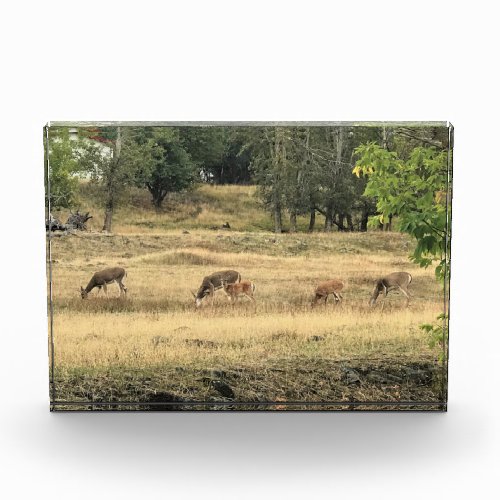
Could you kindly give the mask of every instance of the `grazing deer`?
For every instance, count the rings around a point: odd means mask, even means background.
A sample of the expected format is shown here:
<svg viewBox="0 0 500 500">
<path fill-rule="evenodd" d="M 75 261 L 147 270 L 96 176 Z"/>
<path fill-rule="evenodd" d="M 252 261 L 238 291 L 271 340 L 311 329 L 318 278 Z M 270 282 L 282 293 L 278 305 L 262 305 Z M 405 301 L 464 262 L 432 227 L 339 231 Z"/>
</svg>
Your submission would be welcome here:
<svg viewBox="0 0 500 500">
<path fill-rule="evenodd" d="M 106 295 L 108 297 L 107 289 L 107 285 L 115 282 L 118 284 L 120 291 L 120 296 L 128 291 L 123 282 L 123 280 L 126 275 L 125 269 L 118 267 L 114 267 L 112 268 L 108 268 L 98 272 L 93 275 L 85 289 L 81 286 L 81 295 L 82 299 L 86 299 L 91 290 L 97 287 L 99 293 L 102 287 Z"/>
<path fill-rule="evenodd" d="M 369 303 L 373 307 L 380 293 L 384 293 L 384 300 L 382 308 L 383 309 L 388 292 L 392 290 L 400 290 L 406 297 L 407 301 L 406 305 L 409 306 L 410 295 L 408 289 L 409 284 L 412 282 L 412 275 L 406 272 L 395 272 L 377 280 Z"/>
<path fill-rule="evenodd" d="M 212 307 L 214 303 L 214 292 L 219 289 L 223 288 L 223 282 L 228 283 L 235 283 L 241 281 L 241 276 L 239 272 L 232 270 L 227 270 L 216 272 L 203 278 L 203 281 L 196 294 L 191 292 L 195 299 L 195 303 L 196 307 L 200 307 L 203 299 L 208 296 L 212 298 Z"/>
<path fill-rule="evenodd" d="M 241 296 L 248 296 L 255 304 L 255 299 L 253 295 L 256 289 L 255 284 L 248 280 L 244 280 L 237 283 L 228 283 L 224 281 L 222 282 L 223 284 L 224 291 L 230 299 L 233 304 Z"/>
<path fill-rule="evenodd" d="M 340 303 L 343 298 L 340 292 L 344 287 L 344 283 L 337 279 L 333 279 L 328 281 L 322 282 L 317 286 L 314 292 L 315 295 L 311 304 L 311 308 L 315 306 L 319 300 L 324 300 L 324 304 L 326 305 L 328 297 L 331 294 L 334 298 L 336 303 Z"/>
</svg>

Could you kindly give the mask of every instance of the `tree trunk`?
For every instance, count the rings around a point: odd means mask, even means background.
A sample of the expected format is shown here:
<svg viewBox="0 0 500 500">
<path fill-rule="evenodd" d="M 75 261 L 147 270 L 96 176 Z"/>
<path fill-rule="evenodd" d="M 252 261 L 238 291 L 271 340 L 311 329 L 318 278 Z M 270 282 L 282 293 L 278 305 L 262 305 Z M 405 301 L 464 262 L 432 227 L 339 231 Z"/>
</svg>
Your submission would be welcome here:
<svg viewBox="0 0 500 500">
<path fill-rule="evenodd" d="M 297 232 L 297 216 L 295 211 L 292 211 L 290 214 L 290 232 L 294 233 Z"/>
<path fill-rule="evenodd" d="M 352 218 L 352 216 L 349 212 L 347 215 L 346 213 L 346 217 L 348 228 L 349 231 L 352 232 L 354 231 L 354 226 Z"/>
<path fill-rule="evenodd" d="M 281 233 L 282 231 L 282 219 L 281 208 L 279 204 L 276 204 L 273 209 L 274 223 L 275 229 L 275 233 Z"/>
<path fill-rule="evenodd" d="M 364 209 L 363 209 L 361 218 L 360 227 L 360 231 L 363 232 L 367 232 L 367 228 L 368 224 L 369 216 L 368 210 Z"/>
<path fill-rule="evenodd" d="M 334 215 L 333 207 L 329 206 L 326 210 L 325 219 L 325 232 L 331 232 L 333 228 L 333 224 L 335 213 Z"/>
<path fill-rule="evenodd" d="M 387 150 L 389 149 L 388 140 L 388 134 L 387 130 L 385 126 L 382 126 L 382 145 L 383 149 Z"/>
<path fill-rule="evenodd" d="M 271 156 L 273 160 L 273 172 L 274 176 L 273 197 L 273 212 L 275 229 L 275 233 L 282 233 L 282 219 L 281 192 L 282 188 L 281 183 L 281 179 L 285 156 L 283 140 L 283 131 L 282 127 L 274 127 L 274 149 L 271 145 Z"/>
<path fill-rule="evenodd" d="M 112 220 L 114 208 L 114 202 L 116 186 L 115 185 L 114 172 L 118 168 L 118 164 L 120 160 L 121 148 L 121 127 L 117 127 L 117 137 L 114 145 L 112 170 L 109 175 L 107 186 L 107 199 L 105 209 L 105 216 L 104 220 L 103 231 L 111 232 L 112 226 Z"/>
<path fill-rule="evenodd" d="M 310 219 L 309 223 L 308 232 L 312 233 L 314 230 L 316 218 L 316 210 L 313 208 L 311 208 L 310 211 Z"/>
<path fill-rule="evenodd" d="M 388 217 L 389 221 L 388 222 L 384 224 L 384 231 L 392 231 L 392 222 L 393 216 L 391 213 Z"/>
<path fill-rule="evenodd" d="M 336 130 L 336 157 L 337 165 L 341 164 L 342 159 L 343 155 L 344 137 L 344 128 L 339 126 Z"/>
<path fill-rule="evenodd" d="M 156 212 L 160 212 L 162 207 L 163 202 L 167 194 L 167 192 L 161 190 L 161 191 L 154 196 L 154 200 L 153 201 L 155 208 Z"/>
<path fill-rule="evenodd" d="M 344 225 L 344 221 L 345 215 L 341 213 L 338 216 L 338 222 L 337 224 L 339 231 L 343 231 L 342 232 L 346 231 L 346 227 Z"/>
<path fill-rule="evenodd" d="M 163 199 L 162 197 L 154 197 L 153 200 L 155 211 L 157 213 L 161 212 L 161 210 Z"/>
<path fill-rule="evenodd" d="M 111 232 L 112 226 L 113 207 L 113 203 L 112 199 L 109 199 L 106 205 L 105 214 L 104 224 L 103 227 L 103 231 L 110 232 Z"/>
<path fill-rule="evenodd" d="M 162 204 L 168 193 L 165 189 L 163 189 L 155 184 L 147 183 L 146 186 L 151 195 L 151 200 L 154 207 L 157 212 L 161 211 Z"/>
</svg>

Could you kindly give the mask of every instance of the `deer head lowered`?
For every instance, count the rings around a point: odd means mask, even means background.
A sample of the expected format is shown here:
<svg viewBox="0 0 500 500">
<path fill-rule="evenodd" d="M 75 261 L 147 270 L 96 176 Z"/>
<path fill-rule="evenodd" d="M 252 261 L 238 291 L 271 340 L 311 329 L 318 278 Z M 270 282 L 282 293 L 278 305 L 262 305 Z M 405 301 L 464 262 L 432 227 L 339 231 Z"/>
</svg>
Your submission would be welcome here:
<svg viewBox="0 0 500 500">
<path fill-rule="evenodd" d="M 314 292 L 314 297 L 310 307 L 314 307 L 318 301 L 323 300 L 325 305 L 326 305 L 329 294 L 333 295 L 334 299 L 336 303 L 340 303 L 343 298 L 340 292 L 344 287 L 344 282 L 340 280 L 336 279 L 331 280 L 319 283 Z"/>
<path fill-rule="evenodd" d="M 379 295 L 383 293 L 385 298 L 390 290 L 400 290 L 405 296 L 407 300 L 406 306 L 409 305 L 410 294 L 408 290 L 408 286 L 412 281 L 412 275 L 406 272 L 394 272 L 376 281 L 369 304 L 374 306 Z"/>
<path fill-rule="evenodd" d="M 125 269 L 120 267 L 115 267 L 111 268 L 108 268 L 98 272 L 93 275 L 85 289 L 81 286 L 80 290 L 82 299 L 86 299 L 88 295 L 94 288 L 98 288 L 99 293 L 102 287 L 107 297 L 107 285 L 116 282 L 119 287 L 120 295 L 127 292 L 127 287 L 123 284 L 123 280 L 126 275 Z"/>
<path fill-rule="evenodd" d="M 208 276 L 204 277 L 197 293 L 191 292 L 195 299 L 195 303 L 196 307 L 200 307 L 203 300 L 207 296 L 212 298 L 212 306 L 214 302 L 214 293 L 215 291 L 223 288 L 223 282 L 228 283 L 235 283 L 241 281 L 241 276 L 239 272 L 232 270 L 225 270 L 216 272 Z"/>
</svg>

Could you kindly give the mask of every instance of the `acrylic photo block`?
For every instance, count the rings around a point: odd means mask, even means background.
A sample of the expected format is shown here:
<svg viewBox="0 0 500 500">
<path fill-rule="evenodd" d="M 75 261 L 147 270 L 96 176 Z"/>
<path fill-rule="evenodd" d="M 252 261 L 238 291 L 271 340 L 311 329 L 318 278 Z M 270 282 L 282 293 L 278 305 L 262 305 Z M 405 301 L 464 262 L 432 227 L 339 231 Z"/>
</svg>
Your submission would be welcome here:
<svg viewBox="0 0 500 500">
<path fill-rule="evenodd" d="M 49 343 L 50 409 L 57 411 L 447 411 L 447 392 L 453 127 L 448 122 L 50 122 L 44 129 Z"/>
</svg>

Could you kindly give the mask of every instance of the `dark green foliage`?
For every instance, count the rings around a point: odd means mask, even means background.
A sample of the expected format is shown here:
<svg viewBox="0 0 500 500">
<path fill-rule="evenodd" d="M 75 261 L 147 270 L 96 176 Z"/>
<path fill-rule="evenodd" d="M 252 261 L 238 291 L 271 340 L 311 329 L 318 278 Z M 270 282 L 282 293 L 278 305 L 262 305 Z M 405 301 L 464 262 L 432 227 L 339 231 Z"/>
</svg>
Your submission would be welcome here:
<svg viewBox="0 0 500 500">
<path fill-rule="evenodd" d="M 224 127 L 204 126 L 206 127 L 179 127 L 179 136 L 184 148 L 189 154 L 192 160 L 198 168 L 203 179 L 210 182 L 221 183 L 223 161 L 226 153 L 227 143 L 230 128 Z"/>
<path fill-rule="evenodd" d="M 245 148 L 250 127 L 230 127 L 204 126 L 202 127 L 182 127 L 178 129 L 182 144 L 199 170 L 201 177 L 204 181 L 219 184 L 249 184 L 252 179 L 250 167 L 251 157 L 249 150 Z"/>
<path fill-rule="evenodd" d="M 375 205 L 373 200 L 363 195 L 367 180 L 354 177 L 352 173 L 353 164 L 352 159 L 354 145 L 367 138 L 373 136 L 373 129 L 364 128 L 330 127 L 255 127 L 246 131 L 247 141 L 244 147 L 244 151 L 250 151 L 252 160 L 251 166 L 258 189 L 258 195 L 274 218 L 275 232 L 283 231 L 282 215 L 286 210 L 290 217 L 290 231 L 296 231 L 296 216 L 310 214 L 309 231 L 314 229 L 316 211 L 325 216 L 325 230 L 330 231 L 336 226 L 339 230 L 366 230 L 368 215 L 375 213 Z"/>
<path fill-rule="evenodd" d="M 182 191 L 192 186 L 196 178 L 196 166 L 188 152 L 184 148 L 177 128 L 157 128 L 151 131 L 151 137 L 142 144 L 143 162 L 138 172 L 136 180 L 138 184 L 146 186 L 152 196 L 152 202 L 156 208 L 160 209 L 163 201 L 169 193 Z"/>
</svg>

